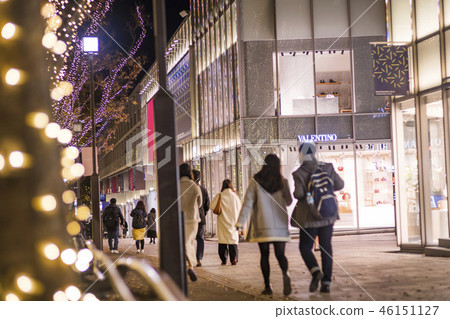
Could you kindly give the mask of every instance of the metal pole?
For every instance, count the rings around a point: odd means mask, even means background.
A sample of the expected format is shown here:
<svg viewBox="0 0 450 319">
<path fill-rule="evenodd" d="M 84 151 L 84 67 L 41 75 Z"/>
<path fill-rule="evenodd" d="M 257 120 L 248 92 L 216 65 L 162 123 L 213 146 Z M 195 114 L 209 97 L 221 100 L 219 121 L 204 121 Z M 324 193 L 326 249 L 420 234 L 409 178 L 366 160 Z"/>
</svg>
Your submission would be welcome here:
<svg viewBox="0 0 450 319">
<path fill-rule="evenodd" d="M 179 196 L 179 185 L 178 156 L 176 148 L 176 138 L 175 105 L 171 96 L 167 93 L 166 84 L 166 63 L 165 59 L 166 37 L 165 14 L 165 5 L 163 0 L 153 0 L 153 10 L 155 25 L 154 31 L 156 47 L 156 55 L 158 60 L 160 90 L 158 92 L 154 100 L 154 115 L 155 131 L 161 134 L 161 137 L 171 137 L 170 141 L 156 148 L 157 170 L 158 191 L 160 219 L 160 260 L 161 270 L 167 273 L 187 296 L 186 269 L 186 263 L 184 237 L 184 226 L 180 209 Z"/>
<path fill-rule="evenodd" d="M 92 222 L 92 236 L 94 245 L 100 250 L 103 250 L 101 215 L 100 217 L 99 200 L 99 179 L 97 169 L 96 135 L 95 108 L 94 84 L 93 61 L 94 53 L 89 53 L 90 81 L 90 106 L 92 129 L 92 160 L 93 172 L 91 178 L 91 193 L 92 215 L 93 215 Z"/>
</svg>

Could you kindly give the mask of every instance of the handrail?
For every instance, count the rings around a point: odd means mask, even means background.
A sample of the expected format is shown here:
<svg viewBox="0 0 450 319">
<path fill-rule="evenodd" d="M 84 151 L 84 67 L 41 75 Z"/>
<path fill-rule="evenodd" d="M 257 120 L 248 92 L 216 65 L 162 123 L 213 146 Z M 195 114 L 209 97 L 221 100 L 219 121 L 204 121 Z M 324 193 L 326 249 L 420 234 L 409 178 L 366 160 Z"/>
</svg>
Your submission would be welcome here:
<svg viewBox="0 0 450 319">
<path fill-rule="evenodd" d="M 150 286 L 154 291 L 160 300 L 169 301 L 176 301 L 185 300 L 184 296 L 174 284 L 169 277 L 162 276 L 152 267 L 145 261 L 141 259 L 136 259 L 128 257 L 120 258 L 116 261 L 117 267 L 125 267 L 137 272 Z"/>
<path fill-rule="evenodd" d="M 175 301 L 186 300 L 186 299 L 177 286 L 172 282 L 171 278 L 164 274 L 160 274 L 150 265 L 145 260 L 126 257 L 122 257 L 118 259 L 113 263 L 108 256 L 94 246 L 92 242 L 85 240 L 84 245 L 94 254 L 93 265 L 94 269 L 93 270 L 97 277 L 102 281 L 106 276 L 110 281 L 115 292 L 120 296 L 121 300 L 128 301 L 135 301 L 136 299 L 117 268 L 121 267 L 129 269 L 139 274 L 152 289 L 160 300 L 167 301 Z M 78 243 L 78 246 L 82 246 L 84 243 Z"/>
<path fill-rule="evenodd" d="M 106 277 L 110 280 L 112 286 L 115 291 L 120 297 L 123 301 L 137 301 L 127 285 L 114 264 L 102 251 L 96 249 L 94 245 L 90 241 L 86 241 L 86 245 L 89 250 L 93 253 L 94 257 L 94 261 L 93 263 L 95 271 L 100 280 L 106 273 Z M 99 275 L 95 270 L 95 268 L 99 269 L 101 274 Z"/>
</svg>

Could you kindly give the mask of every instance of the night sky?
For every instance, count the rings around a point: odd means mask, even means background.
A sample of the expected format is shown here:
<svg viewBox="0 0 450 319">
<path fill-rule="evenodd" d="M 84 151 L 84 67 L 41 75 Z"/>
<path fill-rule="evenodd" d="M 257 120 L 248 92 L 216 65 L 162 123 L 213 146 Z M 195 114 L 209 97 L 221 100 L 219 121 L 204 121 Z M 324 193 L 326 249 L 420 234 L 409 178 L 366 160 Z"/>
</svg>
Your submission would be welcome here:
<svg viewBox="0 0 450 319">
<path fill-rule="evenodd" d="M 147 71 L 155 60 L 155 52 L 153 30 L 153 0 L 115 0 L 115 3 L 107 21 L 107 29 L 111 34 L 124 48 L 128 48 L 133 41 L 132 37 L 127 28 L 127 23 L 133 22 L 132 14 L 135 10 L 136 5 L 141 6 L 149 24 L 147 28 L 147 34 L 143 44 L 136 55 L 145 55 L 147 58 L 147 62 L 144 66 Z M 183 10 L 189 11 L 189 0 L 166 0 L 166 24 L 167 40 L 169 40 L 184 19 L 178 14 Z M 103 40 L 110 42 L 108 45 L 114 46 L 111 40 L 100 35 Z M 141 77 L 144 75 L 142 72 Z"/>
</svg>

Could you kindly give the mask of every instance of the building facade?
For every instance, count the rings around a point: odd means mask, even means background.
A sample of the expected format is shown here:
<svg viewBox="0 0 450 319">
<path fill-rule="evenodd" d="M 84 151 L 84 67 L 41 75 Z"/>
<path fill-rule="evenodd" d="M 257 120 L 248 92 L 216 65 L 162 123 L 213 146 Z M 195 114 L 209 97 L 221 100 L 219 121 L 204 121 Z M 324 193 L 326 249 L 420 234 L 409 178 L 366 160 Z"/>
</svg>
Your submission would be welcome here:
<svg viewBox="0 0 450 319">
<path fill-rule="evenodd" d="M 449 236 L 447 197 L 449 160 L 446 45 L 450 12 L 450 1 L 370 0 L 192 0 L 190 15 L 169 42 L 166 54 L 169 90 L 177 103 L 177 142 L 182 160 L 201 170 L 202 182 L 212 197 L 219 192 L 223 179 L 230 178 L 242 199 L 249 180 L 261 167 L 265 155 L 276 152 L 282 160 L 282 171 L 293 191 L 292 173 L 298 166 L 298 141 L 314 140 L 318 146 L 319 159 L 332 163 L 347 185 L 338 195 L 340 219 L 335 226 L 335 231 L 355 232 L 396 230 L 399 245 L 405 250 L 422 250 L 425 246 L 436 245 L 438 238 Z M 374 91 L 372 45 L 378 43 L 388 45 L 407 44 L 410 70 L 409 94 L 404 96 L 377 96 Z M 152 100 L 157 91 L 157 67 L 155 64 L 138 87 L 141 115 L 141 156 L 135 159 L 141 161 L 146 195 L 151 188 L 156 199 L 154 143 Z M 215 234 L 215 216 L 208 215 L 207 233 Z"/>
<path fill-rule="evenodd" d="M 448 78 L 450 74 L 450 1 L 417 1 L 393 0 L 388 2 L 389 32 L 389 40 L 393 43 L 404 43 L 408 45 L 411 74 L 410 85 L 410 95 L 396 96 L 393 101 L 393 116 L 395 164 L 398 168 L 396 178 L 398 243 L 405 249 L 417 250 L 425 246 L 438 244 L 438 238 L 449 238 L 448 192 L 449 182 L 449 117 Z"/>
</svg>

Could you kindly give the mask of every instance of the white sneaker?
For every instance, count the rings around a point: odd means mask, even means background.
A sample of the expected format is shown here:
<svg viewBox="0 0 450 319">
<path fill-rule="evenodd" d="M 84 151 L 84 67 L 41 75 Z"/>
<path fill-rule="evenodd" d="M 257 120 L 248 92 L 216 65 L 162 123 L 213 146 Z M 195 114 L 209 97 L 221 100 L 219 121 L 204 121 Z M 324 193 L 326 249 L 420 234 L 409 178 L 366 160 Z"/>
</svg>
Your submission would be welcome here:
<svg viewBox="0 0 450 319">
<path fill-rule="evenodd" d="M 115 251 L 114 250 L 110 250 L 110 252 L 112 255 Z"/>
<path fill-rule="evenodd" d="M 140 249 L 137 249 L 137 254 L 141 253 L 140 252 Z"/>
<path fill-rule="evenodd" d="M 144 253 L 144 249 L 143 250 L 142 248 L 141 253 Z"/>
<path fill-rule="evenodd" d="M 119 251 L 118 250 L 114 250 L 115 255 L 116 254 L 119 254 Z"/>
</svg>

